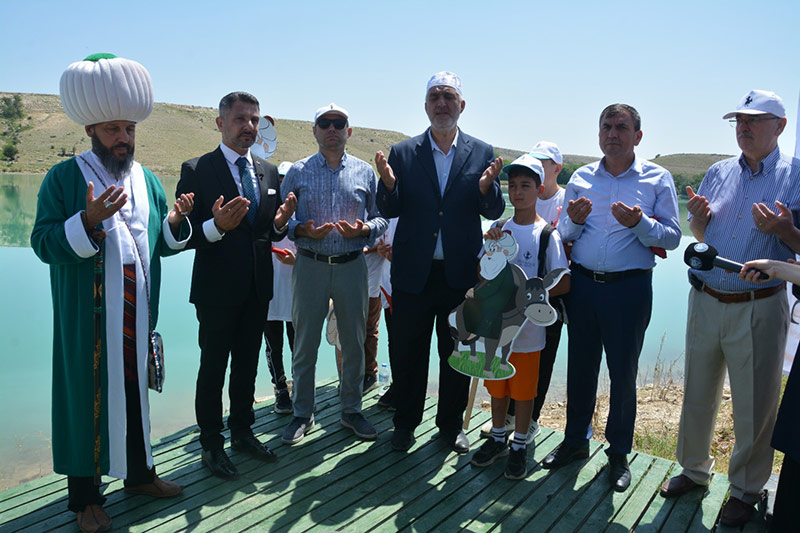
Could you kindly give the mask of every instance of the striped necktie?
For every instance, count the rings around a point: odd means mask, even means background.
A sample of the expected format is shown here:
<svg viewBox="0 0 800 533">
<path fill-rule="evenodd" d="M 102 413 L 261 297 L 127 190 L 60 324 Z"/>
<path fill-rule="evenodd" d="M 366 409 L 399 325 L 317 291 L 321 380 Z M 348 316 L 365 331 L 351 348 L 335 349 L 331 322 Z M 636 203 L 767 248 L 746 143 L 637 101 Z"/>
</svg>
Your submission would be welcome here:
<svg viewBox="0 0 800 533">
<path fill-rule="evenodd" d="M 254 223 L 258 209 L 258 200 L 255 192 L 255 188 L 252 175 L 248 170 L 247 165 L 247 161 L 245 157 L 239 157 L 236 161 L 236 163 L 239 168 L 239 175 L 241 182 L 244 197 L 251 202 L 247 215 L 251 225 L 254 225 Z"/>
</svg>

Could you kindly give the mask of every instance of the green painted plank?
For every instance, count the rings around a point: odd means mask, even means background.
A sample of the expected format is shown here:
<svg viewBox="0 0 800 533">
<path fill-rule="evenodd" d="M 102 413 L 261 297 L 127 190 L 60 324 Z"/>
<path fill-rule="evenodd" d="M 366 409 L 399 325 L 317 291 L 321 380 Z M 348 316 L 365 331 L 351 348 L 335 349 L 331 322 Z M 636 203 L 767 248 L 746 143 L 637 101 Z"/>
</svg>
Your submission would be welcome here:
<svg viewBox="0 0 800 533">
<path fill-rule="evenodd" d="M 309 433 L 302 444 L 292 447 L 282 445 L 278 437 L 274 447 L 280 458 L 276 465 L 266 465 L 253 459 L 239 467 L 240 476 L 237 480 L 227 481 L 211 476 L 203 469 L 204 478 L 194 485 L 183 501 L 143 517 L 135 516 L 136 529 L 153 529 L 165 531 L 174 531 L 187 526 L 200 530 L 217 528 L 217 514 L 257 491 L 278 488 L 283 492 L 289 492 L 296 488 L 297 478 L 314 466 L 329 461 L 343 450 L 358 445 L 351 431 L 339 425 L 340 412 L 336 411 L 329 416 L 319 418 L 320 427 Z M 376 420 L 379 424 L 390 419 L 387 414 Z"/>
<path fill-rule="evenodd" d="M 200 446 L 197 440 L 199 435 L 184 436 L 181 441 L 183 445 L 174 447 L 168 456 L 170 460 L 165 462 L 163 453 L 161 465 L 157 463 L 159 475 L 183 484 L 185 489 L 190 491 L 191 479 L 187 480 L 183 477 L 175 477 L 176 473 L 183 476 L 199 470 L 202 478 L 209 477 L 199 460 Z M 63 512 L 65 505 L 57 502 L 59 504 L 45 506 L 35 512 L 24 515 L 14 522 L 15 527 L 30 527 L 34 525 L 38 528 L 52 528 L 61 526 L 74 520 L 74 515 Z M 128 509 L 138 507 L 152 499 L 142 496 L 132 496 L 122 493 L 123 481 L 114 479 L 103 490 L 108 499 L 105 506 L 111 516 L 118 518 L 114 523 L 127 521 L 118 516 Z M 258 436 L 263 429 L 280 429 L 287 421 L 260 417 L 253 428 Z M 335 414 L 334 406 L 338 406 L 338 402 L 332 394 L 328 394 L 321 407 Z M 157 500 L 162 505 L 166 505 L 174 500 Z M 61 496 L 66 499 L 66 489 Z M 274 442 L 269 442 L 270 447 L 274 447 Z M 269 421 L 266 425 L 262 424 L 265 420 Z"/>
<path fill-rule="evenodd" d="M 356 531 L 357 526 L 363 530 L 387 519 L 402 507 L 405 488 L 441 467 L 443 462 L 442 452 L 447 449 L 438 439 L 432 438 L 436 431 L 434 419 L 427 421 L 428 431 L 421 433 L 422 425 L 415 432 L 416 442 L 406 454 L 397 453 L 396 463 L 385 472 L 385 476 L 392 481 L 388 484 L 384 484 L 363 497 L 359 502 L 358 509 L 345 508 L 320 522 L 326 530 L 334 525 L 347 531 Z M 489 418 L 486 414 L 480 414 L 472 419 L 472 425 L 478 425 Z M 367 488 L 373 488 L 375 484 L 371 482 Z"/>
<path fill-rule="evenodd" d="M 594 503 L 584 503 L 587 489 L 601 487 L 608 488 L 602 474 L 607 464 L 607 458 L 600 448 L 569 480 L 548 494 L 547 503 L 539 506 L 534 505 L 532 500 L 524 501 L 505 518 L 502 523 L 503 528 L 511 527 L 519 530 L 536 531 L 543 531 L 560 521 L 563 515 L 577 505 L 582 508 Z"/>
<path fill-rule="evenodd" d="M 703 498 L 699 508 L 688 527 L 687 532 L 695 532 L 712 531 L 717 524 L 722 507 L 728 492 L 729 484 L 727 476 L 717 473 L 713 473 L 706 493 Z M 677 468 L 677 472 L 681 471 Z"/>
<path fill-rule="evenodd" d="M 505 464 L 502 460 L 488 468 L 495 468 L 495 478 L 485 485 L 479 487 L 479 491 L 475 493 L 474 481 L 466 485 L 463 491 L 469 495 L 464 497 L 466 501 L 461 504 L 470 507 L 468 511 L 460 513 L 456 512 L 435 527 L 442 531 L 454 531 L 466 527 L 472 520 L 485 512 L 496 500 L 504 498 L 506 493 L 520 489 L 520 481 L 507 480 L 503 475 Z M 542 426 L 542 435 L 537 438 L 536 445 L 529 452 L 528 464 L 529 474 L 524 483 L 530 482 L 538 465 L 563 439 L 562 435 Z M 456 508 L 456 502 L 451 503 Z"/>
<path fill-rule="evenodd" d="M 581 508 L 591 508 L 591 512 L 570 513 L 570 518 L 576 518 L 583 514 L 580 530 L 590 533 L 602 530 L 614 522 L 617 514 L 623 509 L 635 492 L 641 480 L 652 464 L 653 457 L 645 454 L 635 454 L 630 461 L 631 484 L 627 490 L 620 493 L 613 490 L 608 482 L 607 470 L 603 472 L 595 484 L 600 486 L 596 492 L 600 493 L 600 487 L 606 491 L 602 499 L 598 501 L 590 496 L 588 490 L 585 498 L 581 502 Z M 570 519 L 567 524 L 573 523 Z"/>
<path fill-rule="evenodd" d="M 676 527 L 680 527 L 687 528 L 701 507 L 706 491 L 704 488 L 697 488 L 683 495 L 676 499 L 673 509 L 664 523 L 662 527 L 666 532 Z"/>
<path fill-rule="evenodd" d="M 668 518 L 676 502 L 676 498 L 664 498 L 659 495 L 651 500 L 635 527 L 635 532 L 654 532 L 661 531 L 664 523 Z M 674 464 L 669 475 L 675 475 L 681 468 Z"/>
<path fill-rule="evenodd" d="M 673 467 L 673 462 L 659 457 L 653 457 L 651 465 L 644 476 L 639 482 L 637 486 L 632 489 L 633 493 L 624 507 L 615 517 L 613 522 L 615 526 L 622 526 L 627 530 L 631 530 L 654 498 L 659 497 L 659 491 L 662 484 L 669 476 L 670 471 Z"/>
<path fill-rule="evenodd" d="M 523 525 L 531 513 L 549 504 L 555 494 L 576 475 L 583 466 L 593 460 L 601 447 L 599 443 L 590 440 L 590 457 L 585 460 L 575 462 L 556 470 L 534 469 L 516 490 L 508 492 L 502 499 L 498 499 L 468 525 L 469 531 L 489 531 L 499 525 L 501 530 L 516 531 Z M 506 525 L 506 521 L 519 506 L 523 506 L 528 511 L 523 520 L 519 520 L 519 514 Z M 559 443 L 563 440 L 563 436 L 559 435 Z M 537 458 L 539 462 L 545 457 Z"/>
</svg>

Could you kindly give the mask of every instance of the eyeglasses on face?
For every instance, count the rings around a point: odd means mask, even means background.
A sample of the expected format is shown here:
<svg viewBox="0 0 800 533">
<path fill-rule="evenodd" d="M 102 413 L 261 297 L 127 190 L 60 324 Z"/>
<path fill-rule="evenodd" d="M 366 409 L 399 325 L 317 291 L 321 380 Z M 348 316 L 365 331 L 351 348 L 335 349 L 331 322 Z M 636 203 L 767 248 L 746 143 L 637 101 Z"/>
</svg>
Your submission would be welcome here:
<svg viewBox="0 0 800 533">
<path fill-rule="evenodd" d="M 329 128 L 332 123 L 336 130 L 341 130 L 345 128 L 347 124 L 347 119 L 337 119 L 321 118 L 317 120 L 316 125 L 320 128 L 324 130 Z"/>
<path fill-rule="evenodd" d="M 731 127 L 735 127 L 741 125 L 745 125 L 751 127 L 760 122 L 764 121 L 773 120 L 777 120 L 781 118 L 776 116 L 764 117 L 749 117 L 739 117 L 728 119 L 729 124 L 730 123 Z"/>
</svg>

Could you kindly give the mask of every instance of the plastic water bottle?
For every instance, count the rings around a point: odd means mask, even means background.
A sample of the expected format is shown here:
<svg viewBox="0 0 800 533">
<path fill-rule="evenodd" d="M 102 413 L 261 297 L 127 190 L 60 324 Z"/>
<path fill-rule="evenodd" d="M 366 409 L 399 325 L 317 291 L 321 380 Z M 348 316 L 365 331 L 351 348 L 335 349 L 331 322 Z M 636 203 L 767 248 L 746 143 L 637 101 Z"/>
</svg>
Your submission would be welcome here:
<svg viewBox="0 0 800 533">
<path fill-rule="evenodd" d="M 389 388 L 390 384 L 390 371 L 388 365 L 384 363 L 385 364 L 381 364 L 378 374 L 378 383 L 380 392 L 383 393 Z"/>
</svg>

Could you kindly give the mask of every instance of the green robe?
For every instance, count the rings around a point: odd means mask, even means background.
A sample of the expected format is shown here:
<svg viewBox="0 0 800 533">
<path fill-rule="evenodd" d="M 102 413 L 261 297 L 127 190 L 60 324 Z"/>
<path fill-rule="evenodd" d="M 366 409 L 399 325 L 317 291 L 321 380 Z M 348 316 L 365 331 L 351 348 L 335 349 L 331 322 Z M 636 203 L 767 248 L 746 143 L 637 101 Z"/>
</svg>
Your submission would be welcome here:
<svg viewBox="0 0 800 533">
<path fill-rule="evenodd" d="M 36 218 L 31 237 L 32 249 L 41 260 L 50 265 L 50 278 L 54 312 L 53 325 L 52 449 L 54 471 L 63 474 L 88 477 L 94 475 L 93 360 L 94 347 L 93 308 L 94 257 L 87 257 L 87 248 L 73 245 L 80 240 L 81 228 L 79 213 L 86 208 L 87 180 L 74 157 L 53 167 L 46 176 L 39 192 Z M 126 475 L 124 433 L 125 423 L 124 390 L 111 389 L 113 409 L 109 407 L 109 382 L 121 383 L 122 360 L 109 361 L 107 314 L 110 306 L 121 306 L 123 293 L 106 288 L 104 283 L 101 371 L 101 440 L 100 473 L 121 477 Z M 165 220 L 170 209 L 161 183 L 151 171 L 134 163 L 136 180 L 133 190 L 140 193 L 133 208 L 142 216 L 143 242 L 148 243 L 141 253 L 148 253 L 150 297 L 153 325 L 157 320 L 160 280 L 160 257 L 177 253 L 189 238 L 177 242 L 172 238 Z M 152 465 L 149 443 L 149 404 L 146 393 L 147 376 L 140 363 L 139 379 L 145 391 L 142 395 L 142 416 L 148 465 Z M 121 270 L 121 259 L 108 252 L 113 243 L 108 237 L 100 247 L 107 271 Z M 121 342 L 110 350 L 115 359 L 121 359 Z M 142 347 L 138 337 L 147 324 L 141 325 L 137 311 L 137 346 Z M 188 223 L 181 226 L 181 238 L 190 233 Z M 108 256 L 117 258 L 118 266 L 108 264 Z M 137 300 L 137 308 L 147 305 L 147 299 Z M 146 348 L 136 354 L 146 362 Z M 96 185 L 93 193 L 97 196 L 104 190 Z M 109 450 L 109 442 L 115 443 L 115 454 Z M 120 221 L 117 214 L 106 222 Z M 121 451 L 119 434 L 122 427 Z"/>
<path fill-rule="evenodd" d="M 492 280 L 482 280 L 474 289 L 474 297 L 464 301 L 463 312 L 465 327 L 467 331 L 484 338 L 499 339 L 502 328 L 502 314 L 517 293 L 511 266 L 507 264 Z"/>
</svg>

